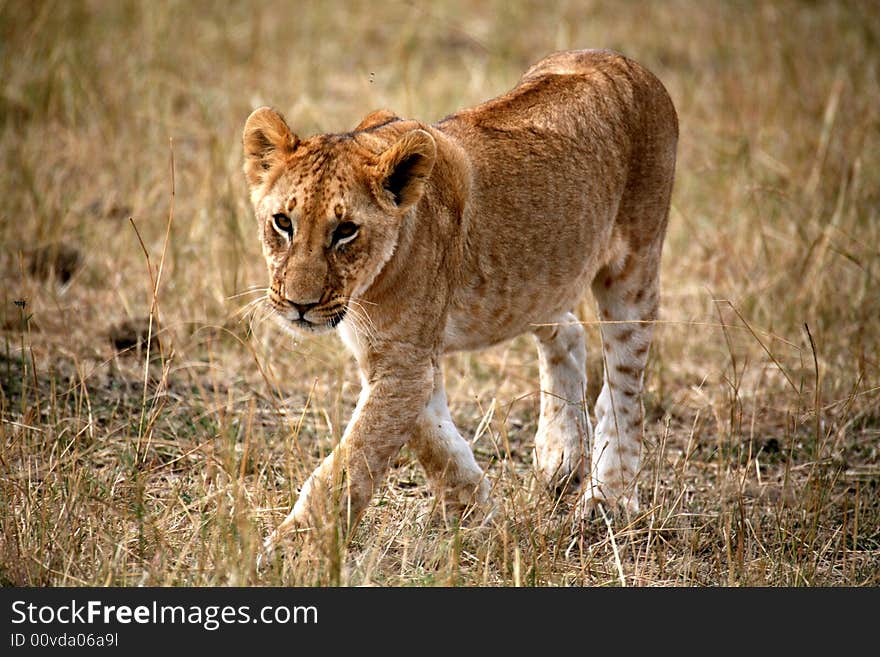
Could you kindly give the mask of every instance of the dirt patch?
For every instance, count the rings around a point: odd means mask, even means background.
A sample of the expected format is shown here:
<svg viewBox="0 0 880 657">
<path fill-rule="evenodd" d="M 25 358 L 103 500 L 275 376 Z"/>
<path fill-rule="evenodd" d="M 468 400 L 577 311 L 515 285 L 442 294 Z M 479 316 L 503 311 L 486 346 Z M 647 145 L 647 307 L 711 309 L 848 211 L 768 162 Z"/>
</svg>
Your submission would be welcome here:
<svg viewBox="0 0 880 657">
<path fill-rule="evenodd" d="M 28 268 L 31 275 L 42 280 L 54 280 L 63 285 L 67 284 L 78 270 L 83 266 L 84 259 L 80 250 L 73 246 L 65 244 L 51 244 L 36 249 L 28 255 Z"/>
<path fill-rule="evenodd" d="M 150 331 L 150 322 L 148 317 L 141 317 L 120 322 L 109 329 L 108 336 L 112 345 L 120 353 L 136 353 L 147 347 L 148 338 L 151 351 L 158 351 L 160 347 L 159 339 L 156 334 L 157 328 L 155 324 Z"/>
</svg>

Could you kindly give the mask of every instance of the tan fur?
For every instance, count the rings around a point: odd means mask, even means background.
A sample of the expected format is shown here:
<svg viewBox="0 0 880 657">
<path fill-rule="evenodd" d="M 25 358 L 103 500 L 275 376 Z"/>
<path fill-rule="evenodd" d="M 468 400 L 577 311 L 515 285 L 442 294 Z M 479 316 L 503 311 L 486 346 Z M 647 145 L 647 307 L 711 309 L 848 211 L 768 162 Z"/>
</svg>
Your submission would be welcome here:
<svg viewBox="0 0 880 657">
<path fill-rule="evenodd" d="M 585 510 L 596 501 L 616 502 L 637 510 L 642 376 L 658 307 L 658 270 L 673 180 L 678 127 L 674 108 L 660 81 L 636 63 L 608 51 L 557 52 L 531 68 L 511 92 L 430 125 L 382 111 L 368 115 L 352 133 L 298 139 L 275 111 L 264 107 L 251 114 L 244 131 L 245 171 L 270 273 L 270 301 L 280 323 L 311 332 L 338 326 L 361 371 L 363 388 L 358 406 L 339 446 L 308 479 L 291 514 L 268 541 L 269 548 L 289 529 L 323 524 L 331 508 L 341 508 L 349 528 L 357 521 L 400 448 L 410 440 L 438 493 L 453 506 L 487 502 L 489 485 L 448 415 L 438 358 L 449 351 L 484 348 L 529 331 L 539 343 L 542 395 L 536 450 L 536 469 L 553 486 L 574 481 L 585 466 L 585 443 L 594 442 L 582 499 Z M 592 287 L 603 321 L 605 384 L 597 405 L 596 440 L 583 404 L 586 382 L 583 331 L 571 313 L 587 287 Z M 291 241 L 273 225 L 273 215 L 282 213 L 296 226 Z M 352 224 L 358 228 L 356 237 L 337 247 Z"/>
</svg>

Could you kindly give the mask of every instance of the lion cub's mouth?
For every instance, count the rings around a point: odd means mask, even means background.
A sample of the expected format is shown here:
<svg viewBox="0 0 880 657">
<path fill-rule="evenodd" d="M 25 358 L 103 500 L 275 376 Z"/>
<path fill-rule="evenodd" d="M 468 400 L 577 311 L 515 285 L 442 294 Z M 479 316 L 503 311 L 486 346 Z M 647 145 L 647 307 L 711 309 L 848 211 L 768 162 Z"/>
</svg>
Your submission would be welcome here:
<svg viewBox="0 0 880 657">
<path fill-rule="evenodd" d="M 334 308 L 328 312 L 323 312 L 318 309 L 309 311 L 307 315 L 311 317 L 308 320 L 305 316 L 291 317 L 287 312 L 276 311 L 275 316 L 285 328 L 292 328 L 304 333 L 320 333 L 332 330 L 345 318 L 348 308 L 344 306 L 340 308 Z"/>
</svg>

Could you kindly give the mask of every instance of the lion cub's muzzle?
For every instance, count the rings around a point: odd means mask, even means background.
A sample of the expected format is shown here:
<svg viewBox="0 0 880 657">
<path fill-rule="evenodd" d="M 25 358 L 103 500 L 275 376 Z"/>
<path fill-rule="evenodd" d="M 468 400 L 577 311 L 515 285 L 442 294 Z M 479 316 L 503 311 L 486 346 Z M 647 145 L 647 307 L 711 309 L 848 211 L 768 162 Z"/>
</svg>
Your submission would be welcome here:
<svg viewBox="0 0 880 657">
<path fill-rule="evenodd" d="M 344 302 L 337 301 L 326 304 L 315 303 L 301 304 L 271 294 L 270 301 L 277 314 L 291 326 L 302 331 L 313 333 L 326 331 L 335 328 L 344 318 L 348 309 Z"/>
</svg>

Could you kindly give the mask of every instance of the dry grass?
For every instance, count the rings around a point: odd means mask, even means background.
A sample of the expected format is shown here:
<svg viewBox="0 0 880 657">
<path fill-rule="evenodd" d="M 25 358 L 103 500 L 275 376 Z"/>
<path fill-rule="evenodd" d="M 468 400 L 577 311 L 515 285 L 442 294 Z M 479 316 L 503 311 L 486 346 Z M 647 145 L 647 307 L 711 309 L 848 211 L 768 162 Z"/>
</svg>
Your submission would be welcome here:
<svg viewBox="0 0 880 657">
<path fill-rule="evenodd" d="M 880 215 L 880 9 L 866 2 L 607 3 L 413 2 L 370 3 L 38 2 L 0 1 L 0 151 L 2 174 L 0 354 L 0 585 L 448 584 L 465 585 L 880 585 Z M 277 559 L 265 573 L 253 568 L 260 539 L 282 518 L 308 472 L 339 438 L 358 391 L 353 364 L 334 336 L 294 343 L 239 311 L 266 278 L 240 172 L 239 130 L 252 107 L 271 102 L 303 133 L 348 130 L 368 111 L 383 106 L 430 121 L 510 87 L 526 66 L 551 50 L 573 47 L 611 47 L 641 60 L 666 83 L 679 109 L 682 131 L 679 168 L 664 264 L 664 306 L 647 378 L 645 468 L 641 476 L 644 516 L 572 528 L 570 498 L 557 503 L 533 483 L 529 456 L 537 416 L 537 362 L 530 339 L 483 352 L 449 357 L 446 368 L 452 412 L 491 477 L 502 512 L 498 526 L 485 530 L 446 528 L 428 520 L 432 505 L 423 475 L 406 450 L 346 552 L 334 544 L 310 557 Z M 592 381 L 599 381 L 598 336 L 590 323 Z M 592 302 L 584 301 L 583 319 L 593 322 Z"/>
</svg>

